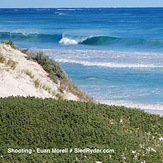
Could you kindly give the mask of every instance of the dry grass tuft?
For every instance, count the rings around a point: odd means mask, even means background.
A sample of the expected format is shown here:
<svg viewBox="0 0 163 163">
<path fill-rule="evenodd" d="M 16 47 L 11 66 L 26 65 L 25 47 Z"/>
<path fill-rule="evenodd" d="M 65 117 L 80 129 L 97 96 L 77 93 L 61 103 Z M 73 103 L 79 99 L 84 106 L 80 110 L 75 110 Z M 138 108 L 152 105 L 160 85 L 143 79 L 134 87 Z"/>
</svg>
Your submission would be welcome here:
<svg viewBox="0 0 163 163">
<path fill-rule="evenodd" d="M 37 89 L 40 85 L 40 83 L 38 79 L 34 81 L 34 84 Z"/>
<path fill-rule="evenodd" d="M 0 55 L 0 63 L 4 63 L 5 61 L 5 59 L 1 53 Z"/>
<path fill-rule="evenodd" d="M 61 80 L 60 83 L 60 92 L 63 92 L 64 90 L 70 92 L 78 97 L 80 101 L 90 102 L 94 102 L 92 97 L 89 96 L 81 90 L 76 86 L 74 85 L 70 79 L 65 79 L 67 80 Z"/>
<path fill-rule="evenodd" d="M 16 67 L 17 63 L 14 61 L 10 59 L 9 59 L 7 63 L 7 66 L 9 66 L 14 70 Z"/>
<path fill-rule="evenodd" d="M 32 80 L 34 78 L 34 74 L 33 76 L 32 73 L 28 70 L 26 70 L 24 71 L 26 75 L 28 75 Z"/>
</svg>

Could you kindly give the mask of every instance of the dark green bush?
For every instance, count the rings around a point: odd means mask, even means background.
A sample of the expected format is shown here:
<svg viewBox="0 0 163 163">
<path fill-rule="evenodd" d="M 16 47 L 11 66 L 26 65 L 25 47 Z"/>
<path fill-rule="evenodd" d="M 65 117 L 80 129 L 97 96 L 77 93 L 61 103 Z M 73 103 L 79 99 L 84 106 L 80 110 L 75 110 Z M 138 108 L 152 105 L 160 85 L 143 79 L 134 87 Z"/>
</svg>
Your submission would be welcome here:
<svg viewBox="0 0 163 163">
<path fill-rule="evenodd" d="M 104 162 L 113 162 L 117 163 L 122 162 L 136 162 L 161 163 L 163 159 L 163 142 L 158 138 L 163 137 L 163 118 L 158 115 L 149 114 L 137 109 L 130 109 L 123 107 L 110 106 L 99 104 L 68 101 L 48 99 L 41 99 L 29 97 L 28 98 L 20 97 L 10 97 L 8 98 L 0 98 L 0 156 L 1 162 L 7 163 L 8 162 L 55 162 L 59 163 L 76 162 L 94 162 L 99 161 Z M 95 149 L 93 148 L 102 149 L 114 149 L 114 153 L 104 154 L 105 153 L 97 154 L 90 154 L 86 153 L 76 154 L 74 152 L 66 154 L 39 154 L 34 151 L 31 155 L 27 154 L 10 154 L 7 152 L 8 148 L 21 149 L 23 148 L 35 150 L 38 148 L 46 149 L 57 148 L 61 149 L 66 148 L 79 148 L 83 149 L 86 148 Z M 157 150 L 155 152 L 149 149 Z"/>
</svg>

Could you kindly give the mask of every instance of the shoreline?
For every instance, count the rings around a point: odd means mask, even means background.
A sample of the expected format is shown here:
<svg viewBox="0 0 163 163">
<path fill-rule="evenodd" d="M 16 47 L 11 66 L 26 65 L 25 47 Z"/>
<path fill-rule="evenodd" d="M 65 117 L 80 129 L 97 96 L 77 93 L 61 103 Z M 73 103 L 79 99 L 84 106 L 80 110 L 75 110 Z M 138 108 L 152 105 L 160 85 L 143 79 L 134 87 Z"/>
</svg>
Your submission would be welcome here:
<svg viewBox="0 0 163 163">
<path fill-rule="evenodd" d="M 158 104 L 154 105 L 150 104 L 152 105 L 148 104 L 150 105 L 140 104 L 134 103 L 131 101 L 132 102 L 118 101 L 118 102 L 111 100 L 113 101 L 100 100 L 96 100 L 97 103 L 103 104 L 111 106 L 118 106 L 116 107 L 122 106 L 133 109 L 138 109 L 143 110 L 148 113 L 152 114 L 156 114 L 162 116 L 163 116 L 163 108 L 162 108 L 163 106 Z"/>
<path fill-rule="evenodd" d="M 57 98 L 52 96 L 48 91 L 39 89 L 33 86 L 32 85 L 31 81 L 33 80 L 29 78 L 34 78 L 34 76 L 37 76 L 37 80 L 39 81 L 45 80 L 50 82 L 50 87 L 52 88 L 53 83 L 55 87 L 54 91 L 57 92 L 59 88 L 59 85 L 51 82 L 49 78 L 47 78 L 47 73 L 42 70 L 42 67 L 35 62 L 26 59 L 26 54 L 22 53 L 20 49 L 15 49 L 7 45 L 0 44 L 1 55 L 7 58 L 9 59 L 7 60 L 12 60 L 17 64 L 18 68 L 10 68 L 3 65 L 3 63 L 0 64 L 0 68 L 2 72 L 1 74 L 1 78 L 0 83 L 4 86 L 0 88 L 1 92 L 0 97 L 17 96 L 33 96 L 43 98 Z M 128 101 L 120 101 L 108 100 L 110 101 L 104 100 L 98 100 L 94 99 L 95 102 L 108 105 L 111 106 L 115 105 L 116 106 L 123 106 L 125 107 L 134 109 L 135 108 L 143 110 L 146 112 L 153 114 L 159 114 L 161 117 L 163 114 L 163 107 L 159 104 L 151 105 L 153 104 L 141 104 Z M 81 100 L 75 96 L 70 92 L 65 93 L 67 92 L 63 89 L 64 99 L 79 101 L 77 100 Z M 32 73 L 34 69 L 37 69 L 37 72 Z M 40 71 L 38 70 L 42 71 L 40 75 L 36 73 Z M 33 67 L 29 69 L 30 66 L 35 66 Z M 45 86 L 45 81 L 43 83 Z M 6 69 L 10 69 L 9 71 Z"/>
</svg>

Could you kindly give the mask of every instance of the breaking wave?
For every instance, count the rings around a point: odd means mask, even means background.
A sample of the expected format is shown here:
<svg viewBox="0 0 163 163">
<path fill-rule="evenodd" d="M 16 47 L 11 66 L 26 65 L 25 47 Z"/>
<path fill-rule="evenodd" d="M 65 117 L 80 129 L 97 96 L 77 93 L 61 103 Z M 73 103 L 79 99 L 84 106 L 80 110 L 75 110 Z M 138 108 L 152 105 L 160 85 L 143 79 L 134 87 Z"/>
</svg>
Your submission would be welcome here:
<svg viewBox="0 0 163 163">
<path fill-rule="evenodd" d="M 76 36 L 64 34 L 45 34 L 33 33 L 29 33 L 25 34 L 20 32 L 0 32 L 0 39 L 2 40 L 7 39 L 11 39 L 14 41 L 20 41 L 39 42 L 48 42 L 59 43 L 65 45 L 74 45 L 81 44 L 87 46 L 111 46 L 122 47 L 120 46 L 127 47 L 134 47 L 155 49 L 159 49 L 162 48 L 163 50 L 163 40 L 152 40 L 148 39 L 130 38 L 122 38 L 107 36 Z"/>
<path fill-rule="evenodd" d="M 68 38 L 62 38 L 59 42 L 60 44 L 69 45 L 75 45 L 79 43 L 76 41 L 76 40 Z"/>
<path fill-rule="evenodd" d="M 146 64 L 131 64 L 125 63 L 127 64 L 123 63 L 113 63 L 105 62 L 107 63 L 101 62 L 97 62 L 81 61 L 77 60 L 61 59 L 55 59 L 59 62 L 64 63 L 69 63 L 80 64 L 86 66 L 94 66 L 101 67 L 116 68 L 163 68 L 163 65 Z"/>
<path fill-rule="evenodd" d="M 134 47 L 138 47 L 154 49 L 158 49 L 163 48 L 163 40 L 156 40 L 133 38 L 122 38 L 107 36 L 91 36 L 85 37 L 79 36 L 81 37 L 69 36 L 63 35 L 62 38 L 63 39 L 58 42 L 65 45 L 73 44 L 72 43 L 85 45 L 90 46 L 113 46 Z M 69 40 L 69 42 L 66 41 Z"/>
</svg>

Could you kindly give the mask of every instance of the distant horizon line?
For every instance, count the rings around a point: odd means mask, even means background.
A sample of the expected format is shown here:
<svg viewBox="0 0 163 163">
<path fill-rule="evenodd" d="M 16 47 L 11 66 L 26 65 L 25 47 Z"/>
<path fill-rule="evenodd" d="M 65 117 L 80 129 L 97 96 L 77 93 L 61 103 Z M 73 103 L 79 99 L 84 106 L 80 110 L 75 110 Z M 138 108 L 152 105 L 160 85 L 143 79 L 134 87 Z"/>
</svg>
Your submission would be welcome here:
<svg viewBox="0 0 163 163">
<path fill-rule="evenodd" d="M 100 8 L 104 9 L 119 8 L 163 8 L 163 5 L 162 7 L 158 6 L 154 6 L 156 7 L 0 7 L 0 9 L 97 9 L 99 8 L 102 9 Z"/>
</svg>

